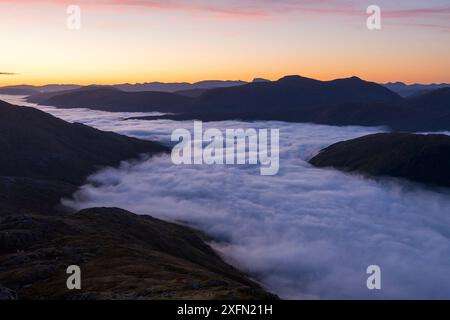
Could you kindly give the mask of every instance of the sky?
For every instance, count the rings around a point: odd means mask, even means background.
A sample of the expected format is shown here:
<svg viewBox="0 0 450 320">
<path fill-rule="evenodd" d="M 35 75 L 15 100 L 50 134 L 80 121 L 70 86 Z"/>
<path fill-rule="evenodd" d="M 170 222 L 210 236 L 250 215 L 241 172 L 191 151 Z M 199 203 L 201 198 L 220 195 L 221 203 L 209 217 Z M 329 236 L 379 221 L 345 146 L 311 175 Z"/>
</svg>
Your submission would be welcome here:
<svg viewBox="0 0 450 320">
<path fill-rule="evenodd" d="M 0 36 L 1 42 L 0 85 L 64 83 L 93 84 L 136 83 L 156 81 L 169 82 L 193 82 L 208 79 L 248 80 L 259 77 L 275 80 L 283 76 L 294 74 L 325 80 L 353 76 L 376 82 L 402 81 L 408 83 L 450 83 L 450 0 L 358 0 L 109 0 L 24 0 L 20 1 L 0 0 Z M 367 16 L 366 10 L 369 5 L 378 5 L 381 9 L 381 30 L 369 30 L 366 25 Z M 68 5 L 78 5 L 81 10 L 81 27 L 78 31 L 67 28 Z"/>
</svg>

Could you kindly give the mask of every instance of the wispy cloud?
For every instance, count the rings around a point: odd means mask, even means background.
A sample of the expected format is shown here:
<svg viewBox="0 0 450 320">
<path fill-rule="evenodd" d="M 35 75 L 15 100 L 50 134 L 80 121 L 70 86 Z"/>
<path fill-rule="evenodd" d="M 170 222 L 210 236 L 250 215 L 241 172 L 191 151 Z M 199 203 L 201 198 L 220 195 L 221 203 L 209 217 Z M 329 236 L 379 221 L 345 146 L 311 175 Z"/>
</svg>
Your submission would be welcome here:
<svg viewBox="0 0 450 320">
<path fill-rule="evenodd" d="M 239 18 L 245 19 L 252 18 L 265 18 L 291 14 L 314 16 L 326 16 L 345 17 L 362 16 L 366 14 L 363 3 L 351 0 L 268 0 L 168 0 L 78 0 L 77 3 L 81 5 L 98 6 L 120 6 L 152 10 L 210 14 L 222 17 Z M 450 19 L 450 6 L 431 1 L 419 5 L 409 2 L 402 4 L 395 4 L 395 8 L 389 5 L 389 9 L 381 3 L 383 18 L 389 20 L 407 26 L 412 26 L 428 28 L 448 28 Z M 70 4 L 74 1 L 66 0 L 22 0 L 21 3 L 44 4 Z M 16 2 L 11 0 L 0 0 L 0 3 L 11 3 Z M 419 20 L 413 24 L 411 20 Z"/>
<path fill-rule="evenodd" d="M 391 18 L 421 18 L 433 16 L 434 17 L 450 17 L 450 5 L 445 7 L 423 8 L 406 9 L 400 10 L 392 10 L 385 12 L 384 16 Z"/>
<path fill-rule="evenodd" d="M 214 1 L 198 0 L 99 0 L 94 4 L 103 5 L 115 5 L 130 6 L 147 8 L 155 10 L 178 11 L 183 12 L 212 14 L 225 17 L 238 18 L 266 18 L 294 14 L 308 16 L 346 17 L 365 16 L 366 14 L 364 5 L 356 1 L 344 0 L 323 0 L 319 1 L 307 0 L 280 0 L 276 1 L 270 0 L 229 0 L 225 1 L 221 0 Z M 399 5 L 397 9 L 386 8 L 381 5 L 383 18 L 393 25 L 394 24 L 406 26 L 430 29 L 448 30 L 450 18 L 450 7 L 429 3 L 424 3 L 419 7 L 415 7 L 411 4 Z"/>
<path fill-rule="evenodd" d="M 0 72 L 0 76 L 8 76 L 17 75 L 17 73 L 7 72 Z"/>
<path fill-rule="evenodd" d="M 289 13 L 296 12 L 341 15 L 346 15 L 365 14 L 364 10 L 360 9 L 365 6 L 356 1 L 346 0 L 276 0 L 217 0 L 213 1 L 207 0 L 88 0 L 78 0 L 79 5 L 96 5 L 100 6 L 105 5 L 142 7 L 160 10 L 170 10 L 213 13 L 226 15 L 257 16 L 268 16 L 281 13 Z M 443 7 L 424 4 L 423 7 L 415 8 L 411 6 L 393 10 L 384 10 L 385 16 L 391 18 L 414 17 L 419 17 L 450 14 L 450 6 Z M 67 0 L 24 0 L 20 3 L 31 3 L 36 4 L 40 3 L 67 4 L 73 3 L 73 1 Z M 7 0 L 0 0 L 0 3 L 12 3 L 17 1 Z"/>
</svg>

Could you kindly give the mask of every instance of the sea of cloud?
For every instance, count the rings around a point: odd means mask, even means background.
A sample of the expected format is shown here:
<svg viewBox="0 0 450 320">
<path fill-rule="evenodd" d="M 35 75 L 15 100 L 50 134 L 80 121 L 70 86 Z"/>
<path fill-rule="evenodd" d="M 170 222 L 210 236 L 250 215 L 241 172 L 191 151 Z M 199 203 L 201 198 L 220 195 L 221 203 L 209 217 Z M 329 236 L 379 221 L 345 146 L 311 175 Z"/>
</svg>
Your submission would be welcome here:
<svg viewBox="0 0 450 320">
<path fill-rule="evenodd" d="M 327 298 L 361 298 L 365 299 L 390 298 L 450 298 L 450 191 L 446 189 L 428 189 L 420 185 L 400 180 L 386 178 L 374 180 L 329 169 L 314 168 L 306 161 L 322 148 L 335 142 L 382 131 L 382 128 L 342 127 L 274 122 L 249 122 L 226 121 L 205 124 L 205 128 L 280 128 L 280 171 L 277 176 L 261 177 L 257 166 L 208 166 L 204 165 L 174 166 L 168 156 L 159 156 L 137 163 L 123 163 L 121 167 L 104 169 L 92 176 L 73 198 L 65 200 L 65 204 L 77 209 L 95 206 L 116 206 L 138 213 L 188 224 L 202 230 L 214 238 L 213 247 L 229 262 L 247 272 L 270 290 L 284 298 L 322 299 Z M 193 128 L 193 122 L 122 120 L 130 114 L 100 112 L 83 109 L 66 110 L 39 106 L 40 109 L 67 120 L 81 122 L 98 128 L 147 139 L 153 139 L 168 143 L 173 128 Z M 366 267 L 376 264 L 382 268 L 382 290 L 370 292 L 366 286 Z"/>
</svg>

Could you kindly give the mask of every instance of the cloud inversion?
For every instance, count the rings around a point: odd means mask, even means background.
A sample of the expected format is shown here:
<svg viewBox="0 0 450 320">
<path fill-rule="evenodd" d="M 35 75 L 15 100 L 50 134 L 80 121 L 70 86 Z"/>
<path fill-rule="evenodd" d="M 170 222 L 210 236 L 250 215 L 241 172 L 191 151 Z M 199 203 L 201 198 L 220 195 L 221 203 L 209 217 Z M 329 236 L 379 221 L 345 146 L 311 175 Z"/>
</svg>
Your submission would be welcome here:
<svg viewBox="0 0 450 320">
<path fill-rule="evenodd" d="M 450 215 L 450 193 L 448 189 L 432 190 L 400 180 L 390 179 L 373 180 L 332 170 L 312 168 L 305 160 L 322 148 L 337 141 L 348 139 L 383 130 L 378 128 L 339 127 L 271 122 L 246 123 L 238 122 L 209 123 L 204 127 L 233 128 L 263 127 L 280 128 L 280 174 L 273 177 L 260 177 L 257 167 L 237 166 L 174 166 L 168 157 L 159 157 L 133 164 L 124 163 L 121 168 L 103 170 L 90 178 L 91 184 L 84 186 L 73 201 L 66 202 L 77 209 L 94 206 L 117 206 L 136 212 L 174 221 L 182 221 L 203 230 L 215 239 L 213 245 L 227 261 L 248 272 L 269 289 L 285 298 L 450 298 Z M 38 107 L 65 119 L 82 122 L 106 130 L 111 130 L 137 137 L 169 141 L 171 131 L 178 127 L 192 128 L 192 122 L 154 121 L 121 121 L 126 115 L 77 109 L 66 110 L 47 107 Z M 380 265 L 382 272 L 382 291 L 369 291 L 366 287 L 366 268 L 373 264 Z"/>
</svg>

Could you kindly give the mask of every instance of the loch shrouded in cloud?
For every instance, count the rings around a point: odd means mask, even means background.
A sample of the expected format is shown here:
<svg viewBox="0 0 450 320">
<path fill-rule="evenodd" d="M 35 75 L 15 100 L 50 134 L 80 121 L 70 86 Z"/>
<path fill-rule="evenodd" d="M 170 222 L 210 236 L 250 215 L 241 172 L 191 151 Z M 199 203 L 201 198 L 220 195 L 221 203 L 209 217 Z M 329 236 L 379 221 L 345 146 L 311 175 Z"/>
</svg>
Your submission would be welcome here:
<svg viewBox="0 0 450 320">
<path fill-rule="evenodd" d="M 448 216 L 444 214 L 450 206 L 447 190 L 441 192 L 405 181 L 386 178 L 377 181 L 328 169 L 316 169 L 306 161 L 330 143 L 386 130 L 373 127 L 338 127 L 276 122 L 246 122 L 225 121 L 205 124 L 205 128 L 280 128 L 280 173 L 272 177 L 260 177 L 257 166 L 175 166 L 168 155 L 133 163 L 125 163 L 119 168 L 103 170 L 92 176 L 87 184 L 71 199 L 64 200 L 65 204 L 75 209 L 88 208 L 94 206 L 116 206 L 167 220 L 190 224 L 204 231 L 213 238 L 213 246 L 226 260 L 255 277 L 267 288 L 284 298 L 316 299 L 323 298 L 448 298 L 450 279 L 446 271 L 450 265 L 446 256 L 450 249 L 447 234 Z M 132 120 L 120 121 L 129 114 L 114 114 L 83 109 L 58 109 L 42 106 L 44 110 L 67 120 L 81 122 L 91 126 L 140 138 L 157 140 L 169 144 L 171 130 L 182 127 L 192 131 L 194 123 L 163 120 L 151 121 Z M 366 267 L 372 264 L 380 265 L 383 270 L 383 292 L 371 292 L 365 287 Z"/>
<path fill-rule="evenodd" d="M 72 199 L 65 199 L 63 203 L 75 209 L 97 206 L 117 206 L 143 214 L 191 225 L 202 230 L 212 237 L 212 245 L 227 261 L 252 275 L 272 292 L 289 299 L 362 298 L 366 299 L 391 298 L 448 298 L 450 294 L 448 227 L 450 202 L 447 189 L 439 189 L 393 178 L 369 179 L 358 174 L 349 174 L 330 169 L 315 168 L 307 162 L 322 149 L 332 143 L 387 130 L 379 127 L 342 127 L 276 122 L 251 122 L 224 121 L 205 124 L 205 128 L 280 128 L 280 173 L 272 177 L 260 177 L 257 166 L 177 166 L 172 163 L 169 154 L 145 160 L 123 163 L 122 167 L 105 169 L 93 175 Z M 193 129 L 193 121 L 157 120 L 153 121 L 131 120 L 123 121 L 131 113 L 113 113 L 83 109 L 59 109 L 48 106 L 38 106 L 39 109 L 71 122 L 80 122 L 99 129 L 169 144 L 171 132 L 177 128 Z M 383 269 L 382 292 L 369 291 L 365 286 L 367 265 L 377 264 Z M 10 102 L 25 104 L 19 96 Z"/>
<path fill-rule="evenodd" d="M 375 4 L 381 8 L 381 30 L 369 31 L 366 26 L 368 6 L 374 4 L 369 1 L 344 1 L 336 0 L 318 1 L 284 0 L 280 1 L 232 0 L 209 1 L 199 0 L 149 1 L 143 0 L 112 0 L 78 1 L 81 12 L 81 28 L 73 31 L 67 28 L 69 1 L 47 0 L 20 1 L 1 0 L 0 5 L 1 12 L 7 12 L 0 22 L 2 41 L 2 69 L 16 71 L 15 77 L 0 77 L 0 85 L 23 84 L 72 83 L 85 84 L 98 83 L 105 84 L 129 82 L 168 81 L 194 81 L 210 79 L 252 80 L 255 76 L 275 80 L 286 74 L 297 74 L 320 79 L 330 79 L 355 75 L 365 79 L 380 82 L 396 81 L 429 83 L 436 82 L 449 82 L 450 22 L 450 6 L 448 1 L 379 1 Z"/>
</svg>

